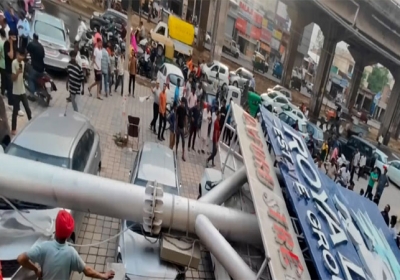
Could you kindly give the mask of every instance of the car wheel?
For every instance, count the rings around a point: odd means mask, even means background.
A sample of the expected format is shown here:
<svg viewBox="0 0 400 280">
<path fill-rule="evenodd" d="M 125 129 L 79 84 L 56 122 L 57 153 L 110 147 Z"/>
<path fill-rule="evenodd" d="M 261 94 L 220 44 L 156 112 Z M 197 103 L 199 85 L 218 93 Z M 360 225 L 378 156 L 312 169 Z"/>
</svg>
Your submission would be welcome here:
<svg viewBox="0 0 400 280">
<path fill-rule="evenodd" d="M 236 82 L 233 82 L 233 86 L 238 87 L 238 82 L 234 81 Z"/>
<path fill-rule="evenodd" d="M 237 59 L 239 58 L 239 54 L 237 53 L 233 56 Z"/>
</svg>

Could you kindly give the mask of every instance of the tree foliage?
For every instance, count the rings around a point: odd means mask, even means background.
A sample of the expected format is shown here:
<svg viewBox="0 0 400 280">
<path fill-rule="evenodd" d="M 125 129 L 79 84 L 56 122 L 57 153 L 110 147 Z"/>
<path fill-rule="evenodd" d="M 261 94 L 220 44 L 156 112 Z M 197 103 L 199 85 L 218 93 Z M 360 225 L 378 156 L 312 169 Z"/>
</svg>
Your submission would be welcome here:
<svg viewBox="0 0 400 280">
<path fill-rule="evenodd" d="M 389 79 L 389 70 L 383 67 L 374 66 L 371 73 L 369 74 L 367 79 L 368 85 L 368 90 L 369 88 L 372 92 L 376 93 L 380 92 L 387 83 L 388 83 Z"/>
</svg>

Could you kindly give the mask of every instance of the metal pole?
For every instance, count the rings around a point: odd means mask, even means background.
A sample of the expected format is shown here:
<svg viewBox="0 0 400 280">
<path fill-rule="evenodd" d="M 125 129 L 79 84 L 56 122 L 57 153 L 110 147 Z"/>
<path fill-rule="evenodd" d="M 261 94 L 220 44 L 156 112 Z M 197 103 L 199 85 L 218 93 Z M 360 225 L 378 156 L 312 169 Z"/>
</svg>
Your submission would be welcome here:
<svg viewBox="0 0 400 280">
<path fill-rule="evenodd" d="M 268 263 L 268 258 L 265 258 L 260 269 L 259 270 L 256 277 L 257 280 L 260 279 L 260 278 L 266 267 Z"/>
<path fill-rule="evenodd" d="M 199 199 L 198 201 L 205 203 L 214 204 L 219 205 L 223 203 L 239 190 L 247 181 L 247 175 L 245 165 L 238 170 L 230 177 L 226 178 L 215 187 L 206 194 Z"/>
<path fill-rule="evenodd" d="M 195 15 L 196 9 L 197 0 L 194 0 L 193 12 L 192 16 L 192 20 L 193 22 L 193 18 L 194 18 L 196 14 Z M 197 21 L 196 24 L 197 26 Z"/>
<path fill-rule="evenodd" d="M 219 232 L 207 217 L 203 215 L 199 215 L 196 219 L 195 230 L 196 228 L 196 233 L 201 241 L 206 247 L 216 258 L 222 265 L 233 279 L 242 280 L 244 279 L 249 280 L 255 280 L 256 276 L 254 273 L 238 254 L 226 240 Z"/>
<path fill-rule="evenodd" d="M 145 198 L 145 187 L 74 171 L 0 153 L 0 194 L 8 198 L 51 206 L 98 214 L 142 223 L 144 218 Z M 186 232 L 194 233 L 196 217 L 200 214 L 207 216 L 226 238 L 234 241 L 261 245 L 262 241 L 256 215 L 216 205 L 202 203 L 187 198 L 164 193 L 162 200 L 161 211 L 162 227 L 173 229 Z"/>
<path fill-rule="evenodd" d="M 132 7 L 132 3 L 130 2 L 128 2 L 128 6 L 127 15 L 128 20 L 126 36 L 125 55 L 125 69 L 128 69 L 129 62 L 130 58 L 131 42 L 132 24 L 132 13 L 133 15 Z"/>
<path fill-rule="evenodd" d="M 213 61 L 215 56 L 215 52 L 217 37 L 218 28 L 219 22 L 218 17 L 219 19 L 219 14 L 222 0 L 215 0 L 216 2 L 214 14 L 213 25 L 212 35 L 211 54 L 211 61 Z"/>
</svg>

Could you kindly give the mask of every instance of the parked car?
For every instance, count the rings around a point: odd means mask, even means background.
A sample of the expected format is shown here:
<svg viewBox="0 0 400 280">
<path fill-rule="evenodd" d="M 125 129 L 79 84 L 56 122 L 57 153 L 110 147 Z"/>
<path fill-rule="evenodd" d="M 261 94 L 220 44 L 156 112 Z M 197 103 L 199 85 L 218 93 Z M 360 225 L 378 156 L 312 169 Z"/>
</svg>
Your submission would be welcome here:
<svg viewBox="0 0 400 280">
<path fill-rule="evenodd" d="M 206 81 L 210 81 L 213 82 L 216 78 L 216 74 L 219 73 L 219 83 L 218 85 L 223 88 L 224 88 L 229 85 L 229 70 L 228 66 L 225 65 L 218 61 L 214 61 L 204 65 L 201 70 L 202 70 L 202 72 L 205 77 Z"/>
<path fill-rule="evenodd" d="M 375 158 L 375 166 L 373 167 L 378 167 L 382 175 L 384 172 L 384 166 L 388 167 L 388 156 L 380 150 L 376 149 L 374 153 Z"/>
<path fill-rule="evenodd" d="M 243 67 L 241 67 L 236 70 L 229 73 L 229 84 L 239 88 L 243 88 L 247 81 L 251 80 L 253 76 L 253 74 L 248 70 Z"/>
<path fill-rule="evenodd" d="M 400 162 L 399 160 L 395 160 L 395 161 L 388 162 L 388 171 L 387 175 L 389 180 L 397 186 L 399 187 L 400 185 Z"/>
<path fill-rule="evenodd" d="M 307 126 L 307 123 L 301 120 L 294 114 L 290 112 L 283 112 L 278 115 L 279 119 L 287 124 L 292 127 L 295 123 L 297 119 L 298 123 L 298 131 L 305 139 L 308 135 Z"/>
<path fill-rule="evenodd" d="M 181 69 L 173 64 L 168 63 L 164 63 L 160 68 L 157 74 L 157 80 L 162 88 L 164 84 L 168 85 L 166 92 L 167 96 L 167 103 L 169 104 L 173 104 L 174 100 L 175 92 L 176 87 L 179 87 L 179 97 L 180 99 L 183 95 L 184 85 L 184 77 L 182 72 Z"/>
<path fill-rule="evenodd" d="M 157 242 L 157 236 L 151 236 L 144 232 L 141 223 L 136 223 L 132 221 L 123 220 L 121 223 L 121 234 L 118 239 L 117 261 L 125 265 L 127 279 L 137 279 L 138 275 L 142 279 L 154 279 L 158 278 L 175 279 L 179 273 L 178 269 L 173 264 L 160 260 L 160 242 Z M 147 183 L 156 181 L 163 186 L 164 192 L 176 195 L 180 195 L 180 186 L 178 178 L 176 157 L 174 151 L 161 144 L 150 142 L 145 142 L 136 156 L 131 173 L 130 178 L 131 183 L 139 186 L 146 187 Z"/>
<path fill-rule="evenodd" d="M 277 114 L 278 115 L 282 112 L 291 112 L 297 116 L 300 120 L 305 121 L 307 120 L 306 116 L 301 112 L 299 108 L 294 105 L 290 103 L 286 104 L 284 104 L 273 108 L 273 112 Z"/>
<path fill-rule="evenodd" d="M 369 174 L 372 169 L 375 165 L 375 161 L 376 159 L 374 155 L 375 150 L 376 152 L 376 147 L 372 144 L 366 140 L 360 137 L 356 136 L 352 135 L 346 143 L 346 140 L 342 138 L 339 139 L 341 143 L 341 153 L 345 156 L 348 161 L 351 161 L 353 155 L 357 148 L 360 152 L 360 153 L 365 155 L 367 160 L 366 161 L 366 167 L 363 172 Z"/>
<path fill-rule="evenodd" d="M 36 11 L 34 15 L 32 20 L 32 24 L 30 36 L 30 40 L 34 39 L 33 38 L 33 34 L 38 34 L 40 43 L 44 46 L 45 54 L 44 62 L 47 68 L 53 68 L 59 70 L 66 70 L 68 64 L 70 60 L 69 52 L 71 43 L 69 37 L 69 31 L 66 27 L 63 20 L 48 14 L 40 11 Z"/>
<path fill-rule="evenodd" d="M 267 92 L 277 91 L 281 93 L 285 96 L 286 96 L 289 101 L 292 102 L 292 94 L 290 90 L 286 88 L 279 85 L 277 85 L 272 88 L 273 89 L 268 89 Z"/>
<path fill-rule="evenodd" d="M 64 115 L 65 108 L 49 108 L 32 120 L 13 138 L 4 153 L 14 156 L 95 175 L 100 172 L 101 165 L 100 137 L 91 124 L 89 119 L 82 115 L 72 111 Z M 3 277 L 13 279 L 29 279 L 25 274 L 27 270 L 22 270 L 16 260 L 19 254 L 29 250 L 33 245 L 50 239 L 52 235 L 43 237 L 43 233 L 33 231 L 30 226 L 21 223 L 19 215 L 6 203 L 0 198 L 0 213 L 1 217 L 0 228 L 0 252 Z M 12 202 L 19 210 L 23 210 L 25 216 L 31 221 L 43 228 L 53 229 L 53 224 L 59 209 L 33 203 L 12 200 Z M 70 211 L 75 220 L 75 230 L 71 237 L 73 242 L 78 236 L 84 216 L 84 212 Z M 14 227 L 16 232 L 11 235 Z"/>
<path fill-rule="evenodd" d="M 267 93 L 265 93 L 261 94 L 262 103 L 264 106 L 271 105 L 272 107 L 272 108 L 291 103 L 289 101 L 284 95 L 279 92 L 275 91 Z"/>
<path fill-rule="evenodd" d="M 308 135 L 305 139 L 306 141 L 309 139 L 309 135 L 312 135 L 314 140 L 314 154 L 311 156 L 315 156 L 320 153 L 324 139 L 324 133 L 319 127 L 314 124 L 310 122 L 306 122 Z"/>
<path fill-rule="evenodd" d="M 100 29 L 100 27 L 108 25 L 110 21 L 116 23 L 116 27 L 119 32 L 123 32 L 122 31 L 127 25 L 127 15 L 113 9 L 107 9 L 104 13 L 94 12 L 89 22 L 90 29 L 92 30 L 96 29 L 98 32 Z"/>
</svg>

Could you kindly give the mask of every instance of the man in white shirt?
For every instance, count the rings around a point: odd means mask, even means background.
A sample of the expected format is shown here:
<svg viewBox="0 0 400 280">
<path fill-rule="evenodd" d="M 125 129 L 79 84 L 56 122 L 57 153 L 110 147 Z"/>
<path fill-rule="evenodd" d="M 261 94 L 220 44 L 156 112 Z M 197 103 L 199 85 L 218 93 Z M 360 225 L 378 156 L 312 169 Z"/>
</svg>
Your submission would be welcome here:
<svg viewBox="0 0 400 280">
<path fill-rule="evenodd" d="M 339 171 L 339 180 L 337 181 L 342 181 L 344 185 L 342 186 L 346 188 L 350 180 L 350 173 L 347 167 L 343 165 L 342 166 Z"/>
<path fill-rule="evenodd" d="M 10 29 L 4 16 L 5 15 L 1 15 L 0 18 L 0 28 L 5 30 L 6 36 L 7 41 L 9 38 L 9 33 Z"/>
<path fill-rule="evenodd" d="M 159 97 L 162 89 L 161 89 L 159 85 L 159 81 L 157 81 L 155 87 L 152 88 L 153 98 L 154 99 L 153 106 L 153 118 L 150 125 L 150 129 L 153 130 L 154 134 L 156 134 L 156 125 L 159 113 Z"/>
<path fill-rule="evenodd" d="M 196 107 L 197 101 L 197 96 L 194 91 L 193 93 L 189 95 L 188 102 L 188 108 L 190 109 L 194 107 L 195 105 Z"/>
<path fill-rule="evenodd" d="M 92 62 L 94 70 L 95 78 L 95 82 L 91 85 L 90 85 L 88 89 L 89 91 L 89 95 L 92 96 L 91 91 L 91 89 L 95 86 L 96 86 L 97 92 L 97 99 L 102 100 L 101 96 L 100 95 L 101 91 L 102 73 L 101 69 L 102 51 L 102 43 L 101 39 L 97 39 L 97 44 L 95 48 L 93 53 Z"/>
<path fill-rule="evenodd" d="M 359 150 L 357 149 L 353 157 L 351 167 L 351 175 L 350 180 L 353 181 L 353 179 L 356 169 L 359 168 L 360 160 L 361 155 L 360 154 Z"/>
<path fill-rule="evenodd" d="M 365 169 L 366 161 L 366 157 L 363 153 L 360 158 L 359 166 L 360 166 L 358 174 L 358 179 L 357 179 L 358 181 L 360 177 L 363 176 L 364 171 Z"/>
</svg>

